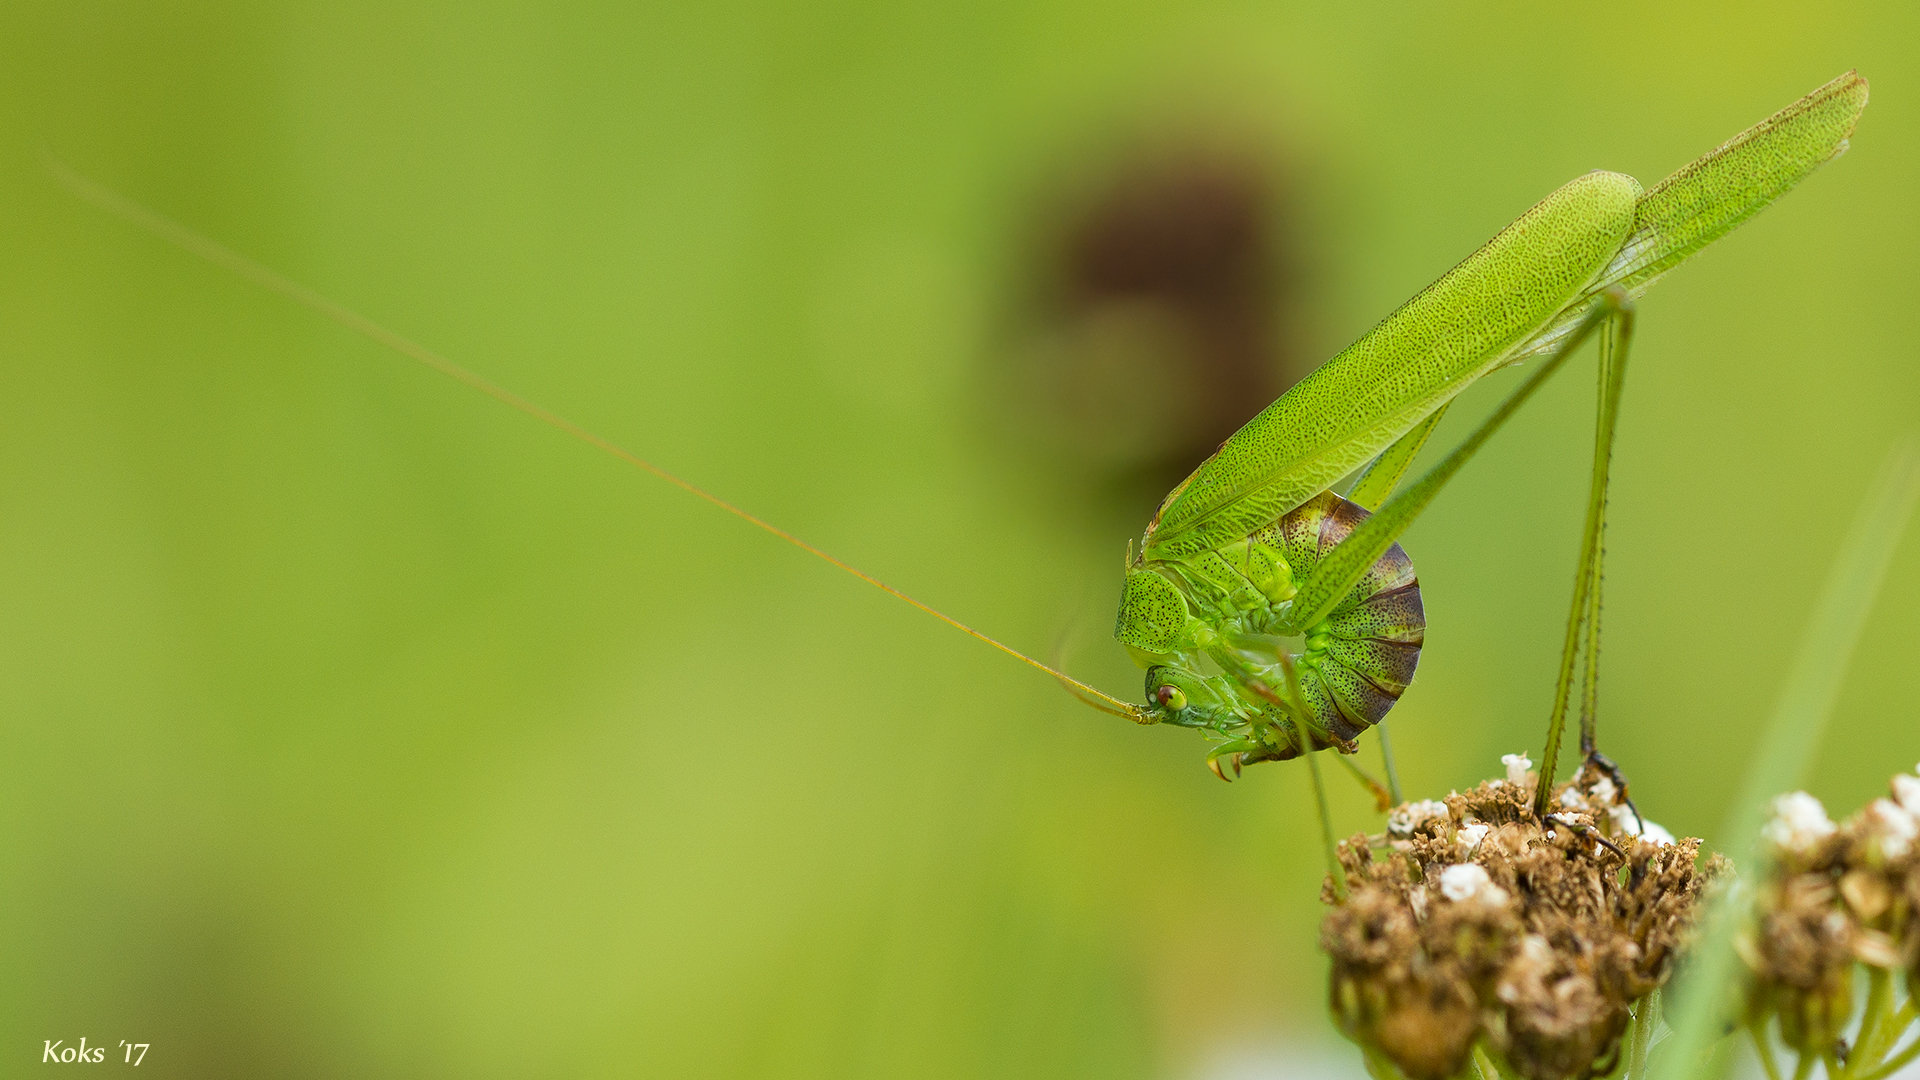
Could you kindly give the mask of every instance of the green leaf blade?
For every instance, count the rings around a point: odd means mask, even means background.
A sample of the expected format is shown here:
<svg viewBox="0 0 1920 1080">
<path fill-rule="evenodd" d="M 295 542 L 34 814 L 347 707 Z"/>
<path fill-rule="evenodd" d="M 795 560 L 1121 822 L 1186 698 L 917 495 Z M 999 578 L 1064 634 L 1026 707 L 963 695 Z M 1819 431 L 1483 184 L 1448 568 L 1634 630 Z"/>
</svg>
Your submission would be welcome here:
<svg viewBox="0 0 1920 1080">
<path fill-rule="evenodd" d="M 1920 438 L 1909 436 L 1891 450 L 1852 525 L 1829 572 L 1741 790 L 1720 832 L 1722 843 L 1742 866 L 1743 878 L 1755 879 L 1764 871 L 1754 858 L 1771 797 L 1799 786 L 1840 693 L 1845 672 L 1906 524 L 1920 498 Z M 1676 988 L 1675 1038 L 1653 1064 L 1656 1080 L 1695 1080 L 1708 1074 L 1699 1067 L 1719 1035 L 1719 1023 L 1740 967 L 1732 947 L 1742 889 L 1734 889 L 1710 913 L 1689 974 Z"/>
</svg>

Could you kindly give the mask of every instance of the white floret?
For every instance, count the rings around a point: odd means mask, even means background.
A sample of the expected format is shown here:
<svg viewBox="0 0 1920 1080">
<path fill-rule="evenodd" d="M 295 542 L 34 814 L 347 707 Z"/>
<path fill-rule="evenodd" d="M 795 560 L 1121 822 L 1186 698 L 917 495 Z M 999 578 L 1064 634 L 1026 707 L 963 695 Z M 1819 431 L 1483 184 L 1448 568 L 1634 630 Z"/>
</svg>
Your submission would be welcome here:
<svg viewBox="0 0 1920 1080">
<path fill-rule="evenodd" d="M 1469 855 L 1476 851 L 1491 830 L 1487 824 L 1479 822 L 1471 822 L 1461 827 L 1457 835 L 1457 839 L 1464 847 L 1464 852 Z"/>
<path fill-rule="evenodd" d="M 1625 805 L 1616 805 L 1609 807 L 1608 812 L 1613 828 L 1617 832 L 1632 836 L 1636 836 L 1640 834 L 1642 822 L 1638 819 L 1632 808 Z"/>
<path fill-rule="evenodd" d="M 1504 905 L 1508 899 L 1506 892 L 1492 883 L 1485 869 L 1477 864 L 1466 863 L 1448 866 L 1440 873 L 1440 892 L 1449 900 L 1456 902 L 1476 901 L 1496 905 Z"/>
<path fill-rule="evenodd" d="M 1803 791 L 1797 791 L 1777 796 L 1772 802 L 1773 815 L 1762 831 L 1763 838 L 1783 851 L 1804 853 L 1837 829 L 1827 815 L 1818 799 Z"/>
<path fill-rule="evenodd" d="M 1892 778 L 1892 792 L 1899 805 L 1911 814 L 1920 815 L 1920 777 L 1907 774 L 1899 774 Z"/>
<path fill-rule="evenodd" d="M 1638 836 L 1658 846 L 1670 846 L 1676 842 L 1670 831 L 1652 821 L 1639 818 L 1631 807 L 1623 804 L 1610 807 L 1608 811 L 1615 831 L 1630 836 Z"/>
<path fill-rule="evenodd" d="M 1916 837 L 1920 835 L 1920 823 L 1902 806 L 1886 799 L 1877 799 L 1866 808 L 1865 814 L 1883 855 L 1890 859 L 1898 859 L 1910 850 Z"/>
<path fill-rule="evenodd" d="M 1388 829 L 1391 834 L 1399 836 L 1409 836 L 1421 823 L 1436 817 L 1447 817 L 1449 813 L 1446 803 L 1435 800 L 1406 803 L 1394 809 L 1388 819 Z"/>
<path fill-rule="evenodd" d="M 1589 792 L 1593 800 L 1601 805 L 1610 806 L 1618 800 L 1618 791 L 1610 777 L 1602 775 L 1597 777 L 1590 787 Z"/>
<path fill-rule="evenodd" d="M 1531 759 L 1525 754 L 1504 754 L 1500 760 L 1506 769 L 1506 777 L 1508 782 L 1517 786 L 1523 784 L 1532 765 Z"/>
</svg>

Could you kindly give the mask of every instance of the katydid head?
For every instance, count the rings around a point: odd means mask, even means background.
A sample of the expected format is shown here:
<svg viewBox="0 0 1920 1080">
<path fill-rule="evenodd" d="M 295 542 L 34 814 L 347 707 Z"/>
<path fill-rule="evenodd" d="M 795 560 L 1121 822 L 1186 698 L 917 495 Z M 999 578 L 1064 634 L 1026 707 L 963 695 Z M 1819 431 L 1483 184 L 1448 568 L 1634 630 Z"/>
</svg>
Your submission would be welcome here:
<svg viewBox="0 0 1920 1080">
<path fill-rule="evenodd" d="M 1206 677 L 1168 664 L 1156 664 L 1147 669 L 1145 681 L 1146 711 L 1158 723 L 1223 731 L 1240 726 L 1244 721 Z"/>
</svg>

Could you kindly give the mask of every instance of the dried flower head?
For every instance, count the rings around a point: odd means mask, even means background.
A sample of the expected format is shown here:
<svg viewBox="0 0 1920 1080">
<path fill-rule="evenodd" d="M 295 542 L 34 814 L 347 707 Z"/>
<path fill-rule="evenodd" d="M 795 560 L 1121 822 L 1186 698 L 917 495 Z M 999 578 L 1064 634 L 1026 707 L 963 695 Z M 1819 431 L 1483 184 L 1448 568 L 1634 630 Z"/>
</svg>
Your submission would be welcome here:
<svg viewBox="0 0 1920 1080">
<path fill-rule="evenodd" d="M 1697 870 L 1698 840 L 1674 843 L 1662 828 L 1641 821 L 1610 776 L 1588 767 L 1554 795 L 1557 811 L 1543 822 L 1532 817 L 1533 765 L 1523 754 L 1506 756 L 1506 776 L 1441 801 L 1407 804 L 1394 811 L 1386 835 L 1346 840 L 1339 851 L 1352 890 L 1347 903 L 1334 905 L 1322 926 L 1322 945 L 1332 958 L 1331 1006 L 1343 1032 L 1414 1080 L 1444 1080 L 1465 1068 L 1476 1041 L 1526 1080 L 1562 1080 L 1604 1072 L 1629 1021 L 1629 1006 L 1663 984 L 1692 929 L 1696 900 L 1722 862 Z"/>
<path fill-rule="evenodd" d="M 1856 965 L 1865 965 L 1871 986 L 1891 986 L 1891 973 L 1908 967 L 1910 988 L 1920 982 L 1920 933 L 1913 915 L 1920 902 L 1920 778 L 1902 773 L 1891 780 L 1889 798 L 1878 798 L 1841 824 L 1830 821 L 1817 799 L 1801 791 L 1778 797 L 1762 834 L 1772 863 L 1756 891 L 1751 920 L 1735 944 L 1752 977 L 1748 994 L 1748 1021 L 1758 1037 L 1777 1018 L 1780 1040 L 1804 1058 L 1852 1058 L 1875 1063 L 1897 1043 L 1903 1023 L 1862 1023 L 1865 1043 L 1851 1048 L 1844 1042 L 1853 1019 Z M 1892 1000 L 1878 989 L 1869 998 L 1868 1012 L 1873 1015 Z"/>
</svg>

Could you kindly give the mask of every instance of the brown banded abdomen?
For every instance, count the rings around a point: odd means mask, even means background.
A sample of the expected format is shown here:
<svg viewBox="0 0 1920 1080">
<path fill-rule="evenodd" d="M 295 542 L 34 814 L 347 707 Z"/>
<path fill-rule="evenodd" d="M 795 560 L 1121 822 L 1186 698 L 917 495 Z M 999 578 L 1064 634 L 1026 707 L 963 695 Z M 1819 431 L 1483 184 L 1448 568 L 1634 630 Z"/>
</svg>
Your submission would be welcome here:
<svg viewBox="0 0 1920 1080">
<path fill-rule="evenodd" d="M 1425 616 L 1417 579 L 1410 558 L 1397 543 L 1388 548 L 1321 624 L 1307 630 L 1307 650 L 1297 659 L 1300 688 L 1315 723 L 1340 740 L 1350 740 L 1384 718 L 1413 679 L 1424 640 Z M 1310 577 L 1322 558 L 1369 516 L 1369 511 L 1330 492 L 1323 492 L 1256 534 L 1256 538 L 1283 550 L 1298 582 Z"/>
</svg>

